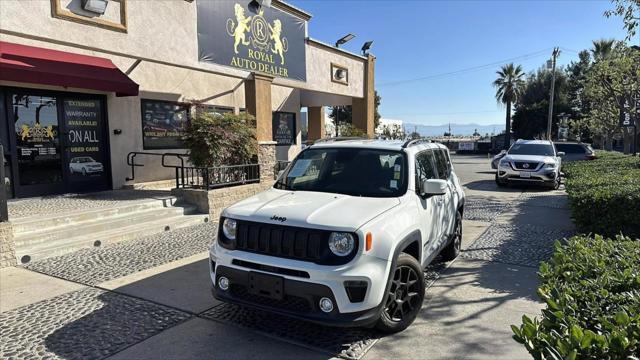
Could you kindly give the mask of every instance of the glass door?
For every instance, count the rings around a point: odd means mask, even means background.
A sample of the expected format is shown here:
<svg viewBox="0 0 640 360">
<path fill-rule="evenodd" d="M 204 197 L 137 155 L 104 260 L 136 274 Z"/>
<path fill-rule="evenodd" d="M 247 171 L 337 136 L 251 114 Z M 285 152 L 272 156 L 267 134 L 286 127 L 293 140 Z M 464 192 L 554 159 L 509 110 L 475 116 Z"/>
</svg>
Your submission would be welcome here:
<svg viewBox="0 0 640 360">
<path fill-rule="evenodd" d="M 11 107 L 7 112 L 10 121 L 9 126 L 13 128 L 15 134 L 12 158 L 17 167 L 14 171 L 14 189 L 17 197 L 23 197 L 64 192 L 63 173 L 57 101 L 56 97 L 48 95 L 38 95 L 25 92 L 11 94 Z"/>
</svg>

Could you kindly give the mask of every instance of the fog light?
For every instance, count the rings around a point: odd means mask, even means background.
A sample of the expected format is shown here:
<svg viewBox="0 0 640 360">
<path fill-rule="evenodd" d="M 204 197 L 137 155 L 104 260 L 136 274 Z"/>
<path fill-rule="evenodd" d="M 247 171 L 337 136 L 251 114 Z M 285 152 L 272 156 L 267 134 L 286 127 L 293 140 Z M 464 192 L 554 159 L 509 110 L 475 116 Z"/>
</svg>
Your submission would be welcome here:
<svg viewBox="0 0 640 360">
<path fill-rule="evenodd" d="M 224 291 L 228 290 L 229 286 L 229 279 L 223 276 L 218 279 L 218 285 L 220 289 Z"/>
<path fill-rule="evenodd" d="M 333 302 L 328 298 L 324 297 L 320 299 L 319 306 L 322 311 L 326 313 L 328 313 L 332 311 L 333 309 Z"/>
</svg>

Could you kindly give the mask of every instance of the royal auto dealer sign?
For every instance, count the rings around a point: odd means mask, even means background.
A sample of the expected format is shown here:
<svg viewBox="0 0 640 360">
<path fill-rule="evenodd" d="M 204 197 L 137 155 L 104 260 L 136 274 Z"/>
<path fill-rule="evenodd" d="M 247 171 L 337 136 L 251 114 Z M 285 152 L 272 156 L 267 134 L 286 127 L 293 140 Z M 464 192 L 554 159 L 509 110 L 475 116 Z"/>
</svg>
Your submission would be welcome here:
<svg viewBox="0 0 640 360">
<path fill-rule="evenodd" d="M 305 44 L 305 25 L 303 20 L 275 8 L 263 6 L 257 8 L 249 6 L 249 1 L 206 0 L 197 0 L 199 61 L 214 63 L 277 77 L 306 81 Z"/>
</svg>

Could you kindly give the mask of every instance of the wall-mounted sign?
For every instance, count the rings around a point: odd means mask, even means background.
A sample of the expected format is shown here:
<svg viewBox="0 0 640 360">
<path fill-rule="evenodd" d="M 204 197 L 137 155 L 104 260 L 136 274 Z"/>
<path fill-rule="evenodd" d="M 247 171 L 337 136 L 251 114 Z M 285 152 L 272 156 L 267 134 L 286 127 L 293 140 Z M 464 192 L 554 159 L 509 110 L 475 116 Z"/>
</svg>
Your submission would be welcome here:
<svg viewBox="0 0 640 360">
<path fill-rule="evenodd" d="M 287 146 L 296 144 L 296 128 L 295 113 L 278 112 L 274 112 L 273 115 L 272 131 L 273 135 L 273 139 L 278 145 L 282 145 Z"/>
<path fill-rule="evenodd" d="M 305 44 L 305 21 L 275 8 L 262 6 L 258 9 L 249 8 L 249 1 L 237 1 L 220 0 L 216 1 L 197 1 L 197 21 L 199 56 L 200 61 L 215 63 L 273 76 L 306 81 Z"/>
<path fill-rule="evenodd" d="M 141 99 L 142 114 L 143 144 L 143 149 L 178 149 L 183 147 L 182 140 L 189 118 L 189 113 L 190 105 L 163 101 Z"/>
<path fill-rule="evenodd" d="M 625 98 L 622 102 L 622 107 L 620 111 L 620 126 L 623 127 L 632 127 L 635 125 L 634 118 L 632 115 L 632 108 L 631 104 L 632 104 L 631 100 L 627 98 Z"/>
</svg>

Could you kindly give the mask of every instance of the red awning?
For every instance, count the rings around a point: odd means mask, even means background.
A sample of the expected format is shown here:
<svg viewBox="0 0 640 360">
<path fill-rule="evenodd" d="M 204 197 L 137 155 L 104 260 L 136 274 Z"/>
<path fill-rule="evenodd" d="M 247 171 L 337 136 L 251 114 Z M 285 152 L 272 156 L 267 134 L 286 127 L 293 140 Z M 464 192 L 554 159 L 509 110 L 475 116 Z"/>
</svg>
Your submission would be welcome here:
<svg viewBox="0 0 640 360">
<path fill-rule="evenodd" d="M 137 96 L 139 86 L 113 64 L 109 59 L 11 43 L 0 41 L 0 80 L 79 88 L 110 92 L 115 92 L 117 96 Z"/>
</svg>

